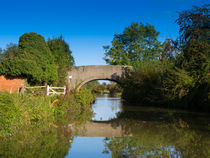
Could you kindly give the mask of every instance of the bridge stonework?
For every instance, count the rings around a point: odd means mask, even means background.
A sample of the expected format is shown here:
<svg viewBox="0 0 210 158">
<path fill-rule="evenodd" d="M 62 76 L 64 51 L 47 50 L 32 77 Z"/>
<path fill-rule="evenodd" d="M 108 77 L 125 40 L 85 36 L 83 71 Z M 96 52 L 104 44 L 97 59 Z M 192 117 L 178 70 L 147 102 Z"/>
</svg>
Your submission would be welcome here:
<svg viewBox="0 0 210 158">
<path fill-rule="evenodd" d="M 70 71 L 68 71 L 68 75 L 67 77 L 69 90 L 78 90 L 85 84 L 91 81 L 98 80 L 108 80 L 116 82 L 119 84 L 121 84 L 123 79 L 124 79 L 127 74 L 132 68 L 132 67 L 116 65 L 96 65 L 92 66 L 76 66 L 72 67 Z"/>
</svg>

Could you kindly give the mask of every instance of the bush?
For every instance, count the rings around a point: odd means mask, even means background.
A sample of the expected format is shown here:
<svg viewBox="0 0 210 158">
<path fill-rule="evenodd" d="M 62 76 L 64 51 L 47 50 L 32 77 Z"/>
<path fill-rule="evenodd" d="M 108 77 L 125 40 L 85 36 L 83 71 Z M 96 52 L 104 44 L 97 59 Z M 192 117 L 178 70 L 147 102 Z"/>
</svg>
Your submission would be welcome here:
<svg viewBox="0 0 210 158">
<path fill-rule="evenodd" d="M 44 38 L 42 36 L 35 33 L 25 33 L 20 37 L 19 42 L 18 51 L 14 57 L 12 58 L 4 58 L 0 63 L 0 75 L 5 75 L 9 77 L 18 77 L 27 78 L 28 82 L 31 84 L 40 84 L 47 83 L 51 84 L 57 80 L 57 71 L 53 56 L 52 56 L 51 52 L 46 43 Z"/>
<path fill-rule="evenodd" d="M 123 87 L 123 91 L 122 98 L 131 103 L 146 104 L 155 104 L 160 103 L 162 97 L 161 88 L 163 73 L 163 68 L 162 64 L 158 61 L 152 62 L 145 62 L 147 61 L 140 63 L 135 67 L 133 72 L 124 80 Z"/>
</svg>

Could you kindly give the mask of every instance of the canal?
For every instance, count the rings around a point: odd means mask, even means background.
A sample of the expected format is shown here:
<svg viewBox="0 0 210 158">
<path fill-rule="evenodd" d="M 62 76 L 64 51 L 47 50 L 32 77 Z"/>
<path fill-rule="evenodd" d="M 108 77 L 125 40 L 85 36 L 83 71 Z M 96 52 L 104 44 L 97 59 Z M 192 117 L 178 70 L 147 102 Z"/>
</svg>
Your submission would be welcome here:
<svg viewBox="0 0 210 158">
<path fill-rule="evenodd" d="M 95 102 L 92 106 L 92 108 L 94 115 L 90 121 L 80 126 L 78 126 L 70 123 L 66 129 L 73 135 L 68 153 L 65 157 L 68 158 L 76 158 L 81 157 L 90 158 L 117 157 L 115 158 L 124 157 L 177 157 L 175 158 L 184 157 L 192 157 L 201 158 L 210 157 L 210 118 L 208 114 L 202 113 L 189 112 L 181 110 L 168 110 L 160 108 L 132 106 L 123 106 L 121 102 L 120 98 L 113 98 L 106 96 L 102 97 L 97 97 Z"/>
<path fill-rule="evenodd" d="M 192 112 L 181 110 L 171 110 L 154 107 L 147 107 L 127 105 L 128 106 L 123 105 L 120 98 L 113 98 L 106 96 L 101 97 L 97 97 L 95 102 L 92 106 L 93 116 L 91 111 L 85 110 L 75 113 L 75 114 L 71 112 L 65 120 L 58 121 L 53 124 L 49 122 L 49 124 L 35 124 L 28 127 L 26 126 L 16 130 L 18 133 L 0 139 L 0 157 L 5 158 L 112 158 L 134 158 L 139 157 L 141 158 L 152 157 L 188 158 L 206 158 L 210 157 L 210 116 L 206 113 Z"/>
</svg>

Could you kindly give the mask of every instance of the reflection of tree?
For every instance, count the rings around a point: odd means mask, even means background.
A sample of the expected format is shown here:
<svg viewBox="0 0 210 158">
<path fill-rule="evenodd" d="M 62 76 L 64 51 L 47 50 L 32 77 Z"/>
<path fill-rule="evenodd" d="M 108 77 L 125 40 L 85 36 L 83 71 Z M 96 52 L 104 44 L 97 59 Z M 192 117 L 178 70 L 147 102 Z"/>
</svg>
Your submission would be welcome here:
<svg viewBox="0 0 210 158">
<path fill-rule="evenodd" d="M 210 138 L 210 134 L 208 133 L 205 135 L 199 131 L 191 128 L 190 125 L 181 119 L 176 119 L 172 115 L 170 121 L 163 123 L 150 121 L 135 120 L 135 122 L 131 119 L 121 120 L 121 124 L 125 132 L 127 131 L 131 132 L 131 133 L 136 136 L 132 137 L 128 136 L 119 138 L 114 137 L 105 139 L 105 148 L 104 153 L 112 152 L 112 157 L 116 158 L 121 157 L 181 157 L 208 157 L 210 154 L 209 146 Z"/>
<path fill-rule="evenodd" d="M 161 144 L 157 144 L 150 146 L 146 145 L 144 141 L 139 137 L 125 137 L 121 138 L 106 138 L 105 141 L 105 148 L 104 153 L 109 153 L 109 149 L 112 153 L 112 157 L 114 158 L 124 157 L 128 158 L 126 157 L 140 157 L 138 156 L 145 157 L 157 157 L 161 156 L 165 157 L 169 155 L 170 154 L 171 156 L 170 150 L 173 150 L 174 148 L 169 146 L 168 148 L 166 145 L 166 147 L 159 145 Z M 174 156 L 179 154 L 180 153 L 175 150 L 174 149 L 173 154 Z"/>
<path fill-rule="evenodd" d="M 74 100 L 69 98 L 69 101 L 74 101 L 66 114 L 60 113 L 57 114 L 54 123 L 43 120 L 38 124 L 24 124 L 22 121 L 23 127 L 18 126 L 13 134 L 7 137 L 0 137 L 0 157 L 7 158 L 61 158 L 66 156 L 73 140 L 73 136 L 71 135 L 71 131 L 68 130 L 68 124 L 73 122 L 76 124 L 82 124 L 91 118 L 93 114 L 91 108 L 90 104 L 83 104 L 85 103 L 89 103 L 88 100 L 91 100 L 91 97 L 86 94 L 87 98 L 81 100 L 80 96 L 85 92 L 81 90 L 77 97 L 76 95 Z M 59 113 L 64 111 L 59 109 Z M 80 102 L 76 99 L 80 100 Z"/>
<path fill-rule="evenodd" d="M 58 158 L 63 157 L 67 154 L 70 147 L 69 139 L 70 135 L 65 135 L 63 131 L 62 130 L 64 129 L 57 129 L 53 127 L 49 128 L 44 127 L 42 128 L 32 127 L 34 128 L 28 128 L 26 127 L 25 129 L 15 135 L 8 138 L 1 140 L 0 149 L 0 157 L 15 158 L 28 158 L 32 157 L 37 158 Z"/>
</svg>

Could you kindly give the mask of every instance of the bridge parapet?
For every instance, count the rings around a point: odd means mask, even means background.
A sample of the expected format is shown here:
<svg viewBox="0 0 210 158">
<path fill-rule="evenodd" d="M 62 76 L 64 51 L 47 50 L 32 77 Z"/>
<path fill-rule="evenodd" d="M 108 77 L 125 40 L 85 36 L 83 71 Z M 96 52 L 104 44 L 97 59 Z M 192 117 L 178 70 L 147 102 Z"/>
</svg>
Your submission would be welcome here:
<svg viewBox="0 0 210 158">
<path fill-rule="evenodd" d="M 128 73 L 128 72 L 133 68 L 129 66 L 113 65 L 94 65 L 90 66 L 74 66 L 68 73 L 67 80 L 68 78 L 68 85 L 70 89 L 70 90 L 79 89 L 85 84 L 88 82 L 95 80 L 108 80 L 116 82 L 119 84 L 121 84 L 123 80 Z"/>
</svg>

